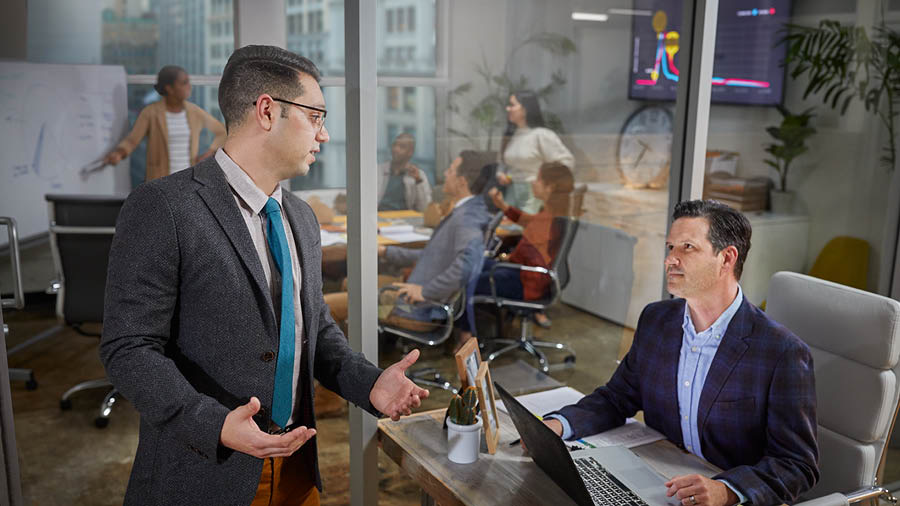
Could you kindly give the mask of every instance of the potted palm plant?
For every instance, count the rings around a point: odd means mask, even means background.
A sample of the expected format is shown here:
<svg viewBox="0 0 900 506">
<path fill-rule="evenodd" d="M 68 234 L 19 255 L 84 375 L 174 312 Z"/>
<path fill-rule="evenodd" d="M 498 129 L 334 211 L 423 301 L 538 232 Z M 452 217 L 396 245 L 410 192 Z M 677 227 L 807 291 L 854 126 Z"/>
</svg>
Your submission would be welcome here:
<svg viewBox="0 0 900 506">
<path fill-rule="evenodd" d="M 809 123 L 814 115 L 812 112 L 815 108 L 810 108 L 798 114 L 793 114 L 786 107 L 778 106 L 778 110 L 782 116 L 782 122 L 777 126 L 766 127 L 766 131 L 777 141 L 767 145 L 765 149 L 772 157 L 763 161 L 775 169 L 778 175 L 777 186 L 770 191 L 770 198 L 771 210 L 776 213 L 790 213 L 793 207 L 794 191 L 788 191 L 786 187 L 788 170 L 792 161 L 807 151 L 808 147 L 805 143 L 807 138 L 817 132 Z"/>
<path fill-rule="evenodd" d="M 471 463 L 476 461 L 479 453 L 481 437 L 481 419 L 477 415 L 478 406 L 477 391 L 474 387 L 469 386 L 458 395 L 453 395 L 449 405 L 447 425 L 448 429 L 448 458 L 453 462 L 463 464 Z"/>
</svg>

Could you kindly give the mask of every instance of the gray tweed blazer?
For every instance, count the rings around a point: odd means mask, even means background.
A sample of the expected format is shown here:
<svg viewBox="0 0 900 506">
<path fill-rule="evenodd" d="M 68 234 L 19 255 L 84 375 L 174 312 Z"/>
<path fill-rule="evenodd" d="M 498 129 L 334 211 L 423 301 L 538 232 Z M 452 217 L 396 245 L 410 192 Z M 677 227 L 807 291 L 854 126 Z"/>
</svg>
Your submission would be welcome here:
<svg viewBox="0 0 900 506">
<path fill-rule="evenodd" d="M 125 505 L 249 504 L 255 495 L 263 460 L 220 446 L 219 436 L 227 413 L 256 395 L 264 407 L 254 419 L 262 430 L 269 426 L 279 334 L 274 310 L 260 262 L 225 176 L 212 157 L 191 168 L 141 185 L 128 197 L 121 211 L 110 255 L 100 355 L 110 380 L 141 414 L 140 439 L 125 499 Z M 308 204 L 286 191 L 282 203 L 293 232 L 303 271 L 301 293 L 304 326 L 302 372 L 295 397 L 305 425 L 316 426 L 312 407 L 313 379 L 377 416 L 367 397 L 381 370 L 350 349 L 322 298 L 320 230 Z M 320 489 L 315 437 L 293 458 L 306 458 Z"/>
</svg>

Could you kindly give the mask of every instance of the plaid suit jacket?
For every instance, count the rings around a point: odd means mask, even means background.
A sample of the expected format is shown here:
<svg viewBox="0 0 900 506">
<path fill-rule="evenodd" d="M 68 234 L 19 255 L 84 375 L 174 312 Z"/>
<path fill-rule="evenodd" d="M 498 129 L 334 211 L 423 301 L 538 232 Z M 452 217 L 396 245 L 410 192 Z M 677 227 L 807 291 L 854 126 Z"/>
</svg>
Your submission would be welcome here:
<svg viewBox="0 0 900 506">
<path fill-rule="evenodd" d="M 715 477 L 726 480 L 743 492 L 753 505 L 763 505 L 794 501 L 818 481 L 816 425 L 816 401 L 813 362 L 809 349 L 796 335 L 768 317 L 745 299 L 730 324 L 710 367 L 701 396 L 697 418 L 703 455 L 712 463 L 726 470 Z M 623 424 L 626 418 L 643 409 L 646 424 L 661 432 L 679 447 L 683 447 L 676 388 L 678 363 L 683 334 L 682 325 L 685 299 L 672 299 L 648 305 L 641 314 L 632 347 L 607 384 L 599 388 L 576 404 L 563 408 L 560 412 L 570 423 L 576 437 L 597 433 Z"/>
</svg>

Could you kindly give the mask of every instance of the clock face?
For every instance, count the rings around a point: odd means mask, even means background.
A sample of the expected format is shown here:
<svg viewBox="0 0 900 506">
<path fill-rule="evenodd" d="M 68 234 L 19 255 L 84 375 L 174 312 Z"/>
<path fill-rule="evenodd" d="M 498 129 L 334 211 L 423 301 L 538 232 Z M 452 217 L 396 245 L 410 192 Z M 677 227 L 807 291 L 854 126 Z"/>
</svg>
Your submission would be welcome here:
<svg viewBox="0 0 900 506">
<path fill-rule="evenodd" d="M 629 117 L 622 130 L 617 148 L 617 159 L 619 170 L 628 184 L 639 186 L 645 186 L 663 179 L 669 170 L 671 154 L 673 119 L 670 111 L 660 106 L 650 105 L 638 110 Z"/>
</svg>

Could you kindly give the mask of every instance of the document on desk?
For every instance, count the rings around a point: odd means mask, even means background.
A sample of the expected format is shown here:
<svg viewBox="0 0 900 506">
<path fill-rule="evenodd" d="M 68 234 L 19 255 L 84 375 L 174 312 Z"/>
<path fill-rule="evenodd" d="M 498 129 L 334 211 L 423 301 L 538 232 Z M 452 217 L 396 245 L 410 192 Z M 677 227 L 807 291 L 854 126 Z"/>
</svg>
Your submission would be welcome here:
<svg viewBox="0 0 900 506">
<path fill-rule="evenodd" d="M 331 232 L 326 230 L 320 230 L 321 247 L 325 247 L 337 244 L 347 244 L 347 237 L 346 233 L 335 232 Z"/>
<path fill-rule="evenodd" d="M 416 229 L 413 225 L 405 224 L 398 224 L 396 225 L 392 225 L 379 227 L 379 232 L 382 237 L 400 243 L 406 243 L 428 241 L 431 236 L 417 232 Z"/>
<path fill-rule="evenodd" d="M 574 441 L 567 442 L 568 445 L 580 448 L 592 448 L 621 445 L 630 448 L 654 442 L 665 438 L 662 434 L 633 418 L 629 418 L 624 425 L 610 430 Z M 565 406 L 576 403 L 585 395 L 570 386 L 558 388 L 515 397 L 528 409 L 538 417 L 560 409 Z M 508 413 L 501 400 L 497 405 L 498 409 Z"/>
<path fill-rule="evenodd" d="M 647 426 L 643 423 L 633 418 L 627 418 L 625 425 L 597 434 L 582 438 L 576 441 L 568 442 L 568 444 L 582 448 L 591 448 L 613 446 L 623 446 L 630 448 L 647 444 L 664 439 L 666 438 L 659 432 Z"/>
<path fill-rule="evenodd" d="M 572 387 L 562 387 L 553 389 L 514 397 L 520 402 L 530 411 L 537 416 L 556 411 L 565 406 L 576 403 L 585 395 Z M 498 409 L 508 413 L 502 401 L 497 403 Z"/>
</svg>

